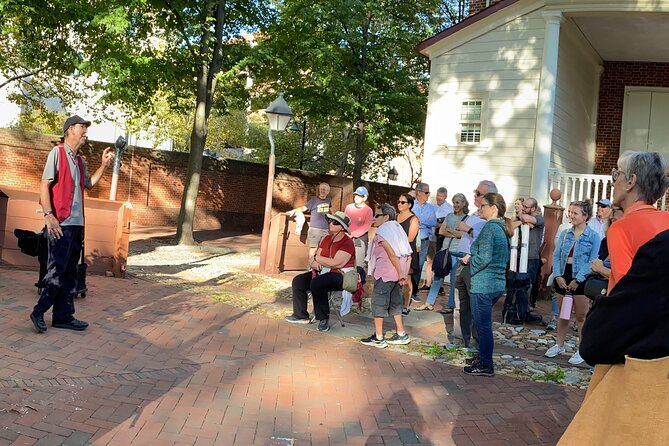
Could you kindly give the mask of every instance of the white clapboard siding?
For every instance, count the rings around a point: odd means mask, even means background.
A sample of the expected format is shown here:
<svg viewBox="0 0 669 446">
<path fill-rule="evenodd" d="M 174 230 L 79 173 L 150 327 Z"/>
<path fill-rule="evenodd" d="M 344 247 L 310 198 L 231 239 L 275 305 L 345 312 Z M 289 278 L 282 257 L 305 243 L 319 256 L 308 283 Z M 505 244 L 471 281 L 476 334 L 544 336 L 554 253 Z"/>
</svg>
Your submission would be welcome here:
<svg viewBox="0 0 669 446">
<path fill-rule="evenodd" d="M 558 67 L 555 113 L 553 131 L 551 166 L 563 171 L 587 173 L 593 171 L 594 161 L 599 80 L 602 61 L 586 42 L 577 28 L 570 20 L 566 20 L 561 28 Z"/>
<path fill-rule="evenodd" d="M 545 21 L 539 9 L 511 20 L 502 20 L 498 27 L 431 58 L 431 77 L 426 126 L 423 178 L 430 184 L 447 186 L 452 193 L 462 192 L 471 198 L 471 191 L 481 179 L 493 179 L 508 201 L 520 193 L 528 193 L 531 182 L 536 112 L 542 61 Z M 470 99 L 482 99 L 484 109 L 481 143 L 473 145 L 463 144 L 458 141 L 461 102 Z"/>
</svg>

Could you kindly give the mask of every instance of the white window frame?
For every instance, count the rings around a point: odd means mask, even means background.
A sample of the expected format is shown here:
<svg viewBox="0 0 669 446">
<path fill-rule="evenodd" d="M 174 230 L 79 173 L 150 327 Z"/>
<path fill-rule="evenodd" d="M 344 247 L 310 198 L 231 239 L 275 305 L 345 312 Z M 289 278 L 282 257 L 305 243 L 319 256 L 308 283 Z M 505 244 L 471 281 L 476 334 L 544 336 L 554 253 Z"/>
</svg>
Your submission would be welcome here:
<svg viewBox="0 0 669 446">
<path fill-rule="evenodd" d="M 486 135 L 486 131 L 488 100 L 489 96 L 487 92 L 474 92 L 466 94 L 460 95 L 458 99 L 458 104 L 456 141 L 456 145 L 470 148 L 481 147 L 485 141 Z M 480 125 L 480 134 L 479 141 L 462 141 L 462 130 L 463 126 L 469 124 Z M 473 102 L 481 102 L 481 110 L 479 119 L 462 119 L 462 115 L 465 103 L 470 103 Z"/>
</svg>

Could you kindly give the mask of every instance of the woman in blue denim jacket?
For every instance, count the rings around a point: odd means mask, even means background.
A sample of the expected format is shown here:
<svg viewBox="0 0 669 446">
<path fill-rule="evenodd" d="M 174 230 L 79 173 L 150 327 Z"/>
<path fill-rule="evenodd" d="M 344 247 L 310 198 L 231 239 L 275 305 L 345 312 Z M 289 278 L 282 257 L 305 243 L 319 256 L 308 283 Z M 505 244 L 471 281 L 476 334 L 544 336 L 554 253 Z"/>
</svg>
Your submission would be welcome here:
<svg viewBox="0 0 669 446">
<path fill-rule="evenodd" d="M 563 231 L 558 237 L 553 256 L 553 265 L 554 285 L 558 298 L 558 303 L 561 308 L 565 294 L 571 294 L 580 338 L 582 328 L 589 306 L 589 300 L 584 294 L 584 286 L 585 276 L 591 272 L 591 265 L 593 260 L 597 259 L 601 242 L 598 234 L 586 225 L 592 214 L 592 205 L 590 200 L 578 201 L 570 203 L 568 214 L 572 227 Z M 544 355 L 548 357 L 554 357 L 565 352 L 564 343 L 570 321 L 558 318 L 557 342 Z M 583 360 L 577 350 L 568 361 L 572 364 L 581 364 Z"/>
</svg>

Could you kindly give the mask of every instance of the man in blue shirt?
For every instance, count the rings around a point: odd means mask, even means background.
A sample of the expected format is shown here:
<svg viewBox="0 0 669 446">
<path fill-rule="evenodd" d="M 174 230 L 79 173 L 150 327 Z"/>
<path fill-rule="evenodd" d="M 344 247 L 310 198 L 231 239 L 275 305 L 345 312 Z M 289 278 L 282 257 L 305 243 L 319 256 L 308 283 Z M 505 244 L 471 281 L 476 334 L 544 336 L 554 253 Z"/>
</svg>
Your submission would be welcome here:
<svg viewBox="0 0 669 446">
<path fill-rule="evenodd" d="M 422 302 L 417 296 L 422 270 L 426 260 L 429 247 L 429 240 L 437 224 L 435 207 L 427 202 L 430 194 L 430 189 L 428 184 L 424 183 L 418 183 L 415 188 L 416 198 L 412 211 L 419 218 L 419 233 L 417 239 L 417 249 L 419 249 L 419 273 L 412 275 L 412 281 L 413 289 L 411 299 L 415 302 Z"/>
</svg>

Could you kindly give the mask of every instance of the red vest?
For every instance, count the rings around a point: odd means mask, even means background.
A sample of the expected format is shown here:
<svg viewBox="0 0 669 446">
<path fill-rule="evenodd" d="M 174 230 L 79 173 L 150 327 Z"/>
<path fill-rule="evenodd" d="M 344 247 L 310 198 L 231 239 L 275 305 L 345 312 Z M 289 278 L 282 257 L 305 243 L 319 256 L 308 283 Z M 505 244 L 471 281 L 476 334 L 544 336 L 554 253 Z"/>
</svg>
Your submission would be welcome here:
<svg viewBox="0 0 669 446">
<path fill-rule="evenodd" d="M 72 203 L 74 196 L 74 182 L 69 168 L 68 155 L 65 150 L 63 142 L 58 145 L 59 152 L 58 177 L 52 188 L 52 212 L 59 222 L 62 222 L 70 216 Z M 80 184 L 82 200 L 82 215 L 83 213 L 83 203 L 85 179 L 84 174 L 83 162 L 80 156 L 76 157 L 80 174 Z"/>
</svg>

